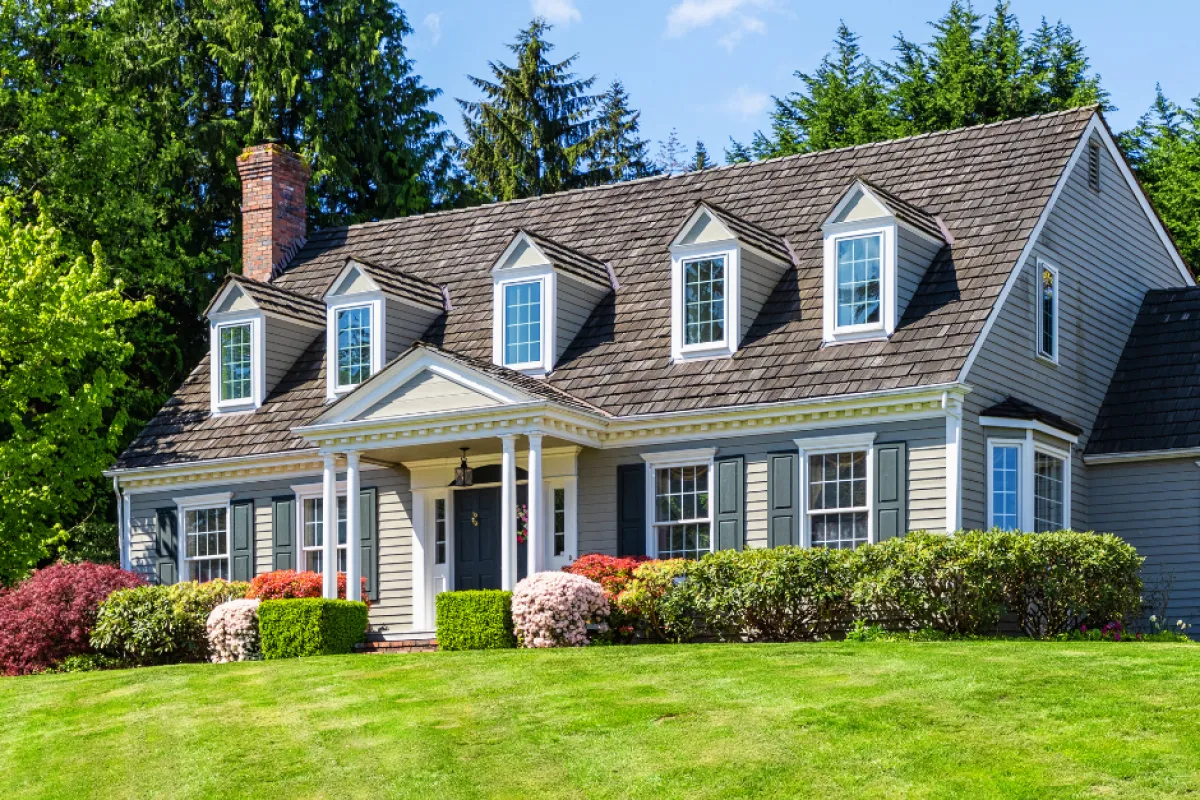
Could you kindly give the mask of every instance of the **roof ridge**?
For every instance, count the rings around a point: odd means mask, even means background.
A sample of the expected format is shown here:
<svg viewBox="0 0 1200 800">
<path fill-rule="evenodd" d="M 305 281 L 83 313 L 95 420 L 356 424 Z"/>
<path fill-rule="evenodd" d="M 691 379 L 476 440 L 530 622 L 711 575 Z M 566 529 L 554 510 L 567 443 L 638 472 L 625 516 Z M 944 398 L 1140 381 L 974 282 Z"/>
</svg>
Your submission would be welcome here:
<svg viewBox="0 0 1200 800">
<path fill-rule="evenodd" d="M 562 242 L 558 239 L 536 231 L 526 226 L 519 226 L 517 230 L 535 238 L 546 241 L 571 253 L 593 262 L 598 265 L 607 267 L 607 263 L 598 258 L 576 248 Z"/>
<path fill-rule="evenodd" d="M 798 160 L 838 153 L 899 144 L 921 139 L 955 135 L 965 135 L 982 130 L 1024 123 L 1087 111 L 1100 114 L 1102 110 L 1098 103 L 1039 114 L 964 127 L 934 131 L 861 144 L 724 165 L 674 174 L 664 174 L 595 186 L 584 187 L 547 194 L 460 208 L 438 210 L 380 220 L 374 220 L 334 227 L 312 232 L 306 245 L 314 245 L 314 238 L 322 238 L 335 233 L 397 223 L 407 219 L 442 217 L 489 209 L 527 204 L 548 198 L 610 190 L 659 181 L 667 181 L 728 170 L 743 169 L 790 160 Z"/>
</svg>

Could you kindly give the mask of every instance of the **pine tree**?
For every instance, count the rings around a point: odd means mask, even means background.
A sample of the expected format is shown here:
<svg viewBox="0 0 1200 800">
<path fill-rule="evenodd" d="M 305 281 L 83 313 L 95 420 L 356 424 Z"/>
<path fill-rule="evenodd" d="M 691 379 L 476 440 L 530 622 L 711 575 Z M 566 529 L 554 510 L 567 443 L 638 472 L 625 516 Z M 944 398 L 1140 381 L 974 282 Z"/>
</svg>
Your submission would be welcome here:
<svg viewBox="0 0 1200 800">
<path fill-rule="evenodd" d="M 656 167 L 659 172 L 669 174 L 676 174 L 686 170 L 688 163 L 688 155 L 685 148 L 680 141 L 677 130 L 672 128 L 666 141 L 659 141 L 659 149 L 656 159 Z"/>
<path fill-rule="evenodd" d="M 728 164 L 745 163 L 754 160 L 750 148 L 730 137 L 730 144 L 724 151 L 726 163 Z"/>
<path fill-rule="evenodd" d="M 1031 98 L 1023 113 L 1034 114 L 1089 105 L 1099 105 L 1110 110 L 1109 92 L 1103 91 L 1099 74 L 1090 74 L 1090 63 L 1084 45 L 1075 38 L 1070 27 L 1061 21 L 1052 26 L 1043 19 L 1025 54 L 1031 89 Z"/>
<path fill-rule="evenodd" d="M 600 111 L 593 136 L 591 158 L 588 181 L 596 184 L 635 179 L 653 175 L 658 172 L 648 154 L 649 142 L 640 138 L 639 124 L 640 112 L 632 110 L 629 103 L 629 96 L 620 80 L 614 80 L 607 91 L 601 94 L 599 99 Z"/>
<path fill-rule="evenodd" d="M 708 155 L 706 147 L 702 140 L 697 140 L 696 146 L 692 160 L 689 166 L 689 170 L 694 171 L 701 171 L 712 167 L 713 165 Z"/>
<path fill-rule="evenodd" d="M 459 147 L 464 167 L 484 195 L 499 200 L 509 200 L 575 188 L 590 182 L 584 169 L 589 158 L 596 121 L 591 115 L 597 99 L 587 93 L 595 78 L 578 79 L 570 70 L 578 56 L 574 55 L 556 64 L 547 59 L 554 46 L 545 37 L 553 27 L 538 17 L 508 47 L 516 57 L 515 67 L 499 62 L 488 62 L 494 81 L 468 76 L 485 97 L 480 101 L 459 100 L 467 138 Z"/>
</svg>

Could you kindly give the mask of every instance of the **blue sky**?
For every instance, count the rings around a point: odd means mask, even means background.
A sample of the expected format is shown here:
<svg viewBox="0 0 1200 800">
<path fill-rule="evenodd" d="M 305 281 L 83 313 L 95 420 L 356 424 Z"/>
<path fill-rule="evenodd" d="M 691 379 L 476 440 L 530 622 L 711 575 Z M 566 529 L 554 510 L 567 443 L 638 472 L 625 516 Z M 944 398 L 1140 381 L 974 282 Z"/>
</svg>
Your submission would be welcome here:
<svg viewBox="0 0 1200 800">
<path fill-rule="evenodd" d="M 875 60 L 890 59 L 895 33 L 926 42 L 930 30 L 927 23 L 943 14 L 950 0 L 862 0 L 853 4 L 788 0 L 641 0 L 424 0 L 401 3 L 415 32 L 408 40 L 409 52 L 426 84 L 444 90 L 436 105 L 454 131 L 462 131 L 456 97 L 476 99 L 466 75 L 487 76 L 489 60 L 513 61 L 505 45 L 535 15 L 544 16 L 556 26 L 551 36 L 559 59 L 578 52 L 577 73 L 597 76 L 598 87 L 620 77 L 641 112 L 643 135 L 657 144 L 675 127 L 688 147 L 700 138 L 718 158 L 731 136 L 744 141 L 767 124 L 771 95 L 782 95 L 798 87 L 793 71 L 811 71 L 829 48 L 840 17 L 860 36 L 865 52 Z M 1189 1 L 1128 3 L 1109 0 L 1013 0 L 1012 6 L 1025 30 L 1034 30 L 1042 17 L 1067 22 L 1087 47 L 1093 65 L 1119 109 L 1108 117 L 1117 131 L 1129 127 L 1149 107 L 1157 80 L 1172 99 L 1181 103 L 1200 93 L 1200 66 L 1195 35 L 1200 28 L 1200 2 Z M 990 12 L 993 2 L 984 0 L 975 9 Z"/>
</svg>

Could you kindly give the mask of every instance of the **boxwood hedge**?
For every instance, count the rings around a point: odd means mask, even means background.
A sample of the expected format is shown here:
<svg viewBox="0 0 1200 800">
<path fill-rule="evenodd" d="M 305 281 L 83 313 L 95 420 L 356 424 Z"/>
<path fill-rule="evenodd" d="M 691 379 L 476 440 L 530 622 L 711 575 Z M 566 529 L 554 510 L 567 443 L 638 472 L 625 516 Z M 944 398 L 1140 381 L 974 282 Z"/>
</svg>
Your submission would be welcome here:
<svg viewBox="0 0 1200 800">
<path fill-rule="evenodd" d="M 470 650 L 516 648 L 512 612 L 512 592 L 496 590 L 466 590 L 462 591 L 443 592 L 437 596 L 436 606 L 438 647 L 442 650 Z"/>
<path fill-rule="evenodd" d="M 364 602 L 315 598 L 264 600 L 258 608 L 259 626 L 262 652 L 265 659 L 275 659 L 349 653 L 365 636 L 368 612 Z"/>
</svg>

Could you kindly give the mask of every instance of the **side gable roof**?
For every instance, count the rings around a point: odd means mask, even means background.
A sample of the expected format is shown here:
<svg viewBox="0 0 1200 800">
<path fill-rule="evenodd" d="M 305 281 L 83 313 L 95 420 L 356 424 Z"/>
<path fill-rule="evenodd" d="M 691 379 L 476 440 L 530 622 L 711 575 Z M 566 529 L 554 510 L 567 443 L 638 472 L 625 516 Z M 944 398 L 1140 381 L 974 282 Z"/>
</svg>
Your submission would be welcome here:
<svg viewBox="0 0 1200 800">
<path fill-rule="evenodd" d="M 1113 377 L 1087 446 L 1087 455 L 1113 454 L 1200 448 L 1200 287 L 1154 290 L 1147 293 Z"/>
</svg>

